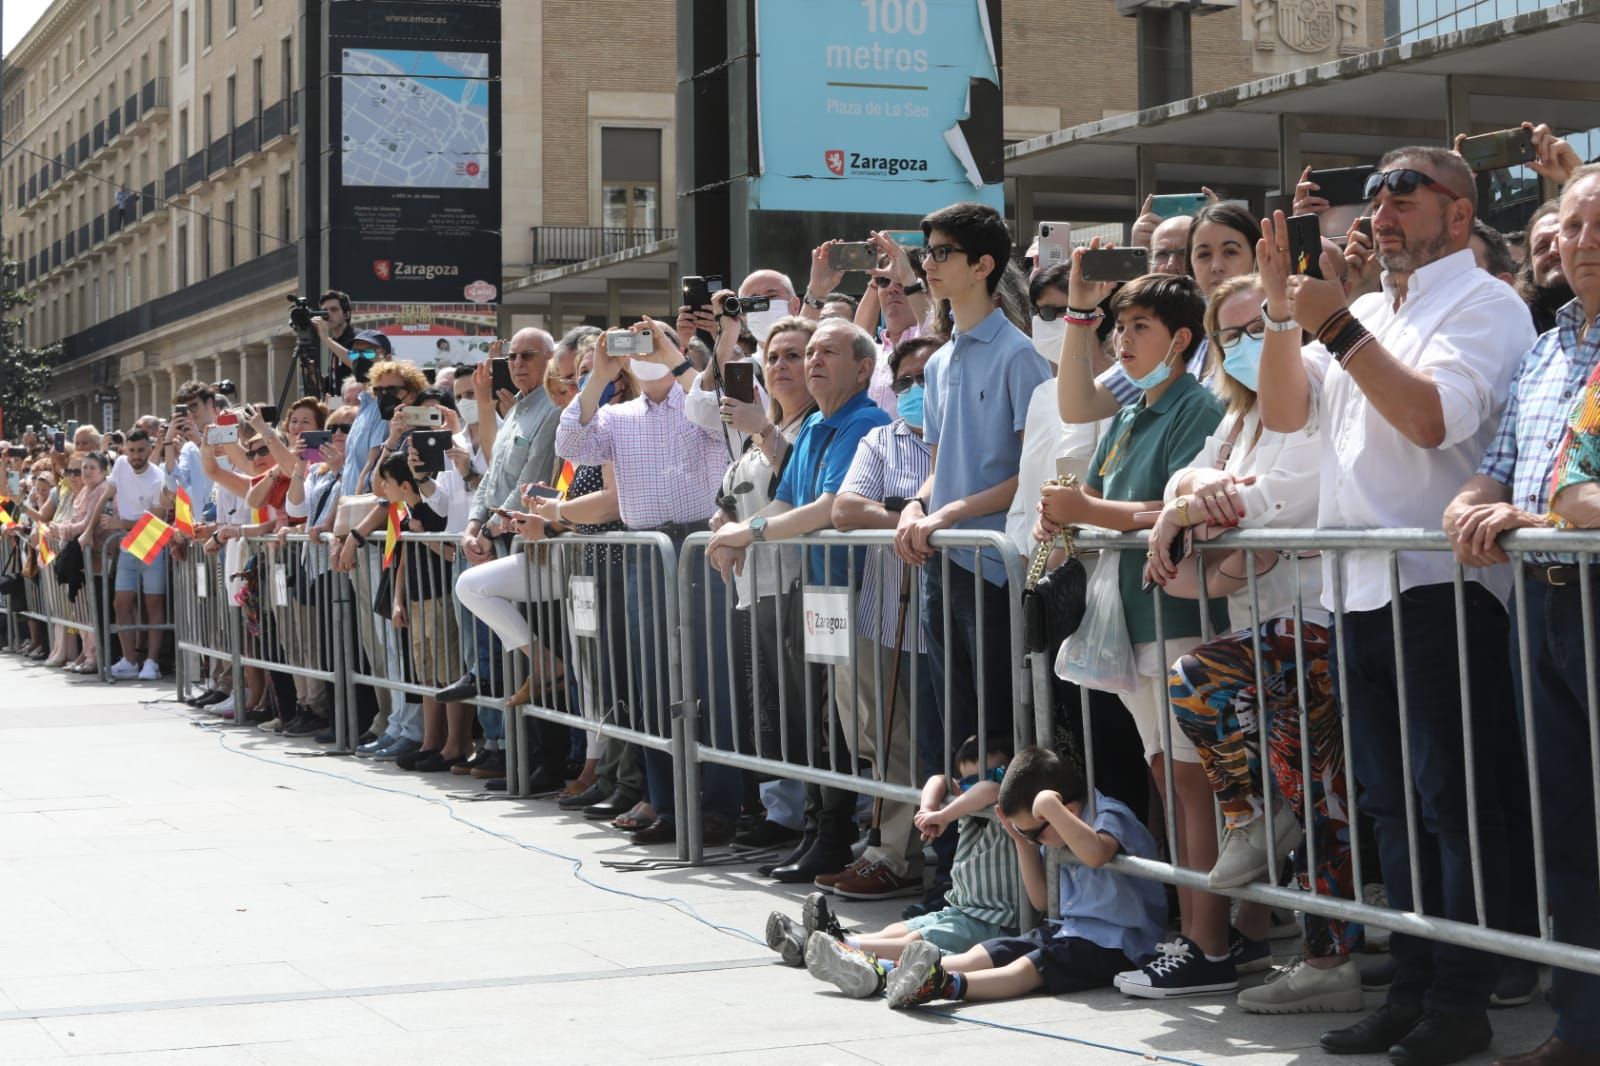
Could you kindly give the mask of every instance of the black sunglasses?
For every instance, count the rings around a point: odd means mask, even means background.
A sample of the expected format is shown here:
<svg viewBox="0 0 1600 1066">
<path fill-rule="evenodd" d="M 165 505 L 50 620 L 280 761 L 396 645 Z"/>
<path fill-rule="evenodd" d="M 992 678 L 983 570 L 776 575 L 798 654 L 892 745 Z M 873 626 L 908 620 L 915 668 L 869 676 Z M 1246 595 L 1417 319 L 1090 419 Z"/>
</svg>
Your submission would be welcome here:
<svg viewBox="0 0 1600 1066">
<path fill-rule="evenodd" d="M 69 476 L 81 476 L 82 472 L 82 468 L 68 468 L 65 473 Z"/>
<path fill-rule="evenodd" d="M 1066 308 L 1046 305 L 1035 305 L 1034 312 L 1042 321 L 1049 322 L 1055 321 L 1066 312 Z"/>
<path fill-rule="evenodd" d="M 891 385 L 891 390 L 896 394 L 903 394 L 914 386 L 925 386 L 925 377 L 922 373 L 912 376 L 900 376 L 894 379 Z"/>
<path fill-rule="evenodd" d="M 268 456 L 270 453 L 269 449 L 265 447 L 250 450 L 245 454 L 252 459 L 256 459 Z"/>
<path fill-rule="evenodd" d="M 352 429 L 352 423 L 341 423 L 329 427 L 329 431 L 336 434 L 349 434 Z"/>
<path fill-rule="evenodd" d="M 392 397 L 403 395 L 405 390 L 403 386 L 383 386 L 372 388 L 373 396 Z"/>
<path fill-rule="evenodd" d="M 1031 843 L 1038 845 L 1042 843 L 1042 836 L 1048 827 L 1049 822 L 1041 821 L 1039 824 L 1031 829 L 1026 830 L 1018 829 L 1019 833 L 1027 840 Z"/>
<path fill-rule="evenodd" d="M 1363 196 L 1369 201 L 1376 197 L 1381 189 L 1387 188 L 1395 195 L 1410 195 L 1419 187 L 1425 186 L 1446 196 L 1453 201 L 1463 199 L 1463 197 L 1425 173 L 1413 169 L 1401 168 L 1371 174 L 1366 181 Z"/>
</svg>

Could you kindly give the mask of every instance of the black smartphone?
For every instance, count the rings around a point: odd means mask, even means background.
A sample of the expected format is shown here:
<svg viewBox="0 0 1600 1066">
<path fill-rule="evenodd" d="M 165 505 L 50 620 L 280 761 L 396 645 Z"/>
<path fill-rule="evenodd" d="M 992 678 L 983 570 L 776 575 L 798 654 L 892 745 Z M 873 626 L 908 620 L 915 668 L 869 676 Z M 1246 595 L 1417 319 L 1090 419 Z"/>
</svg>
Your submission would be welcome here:
<svg viewBox="0 0 1600 1066">
<path fill-rule="evenodd" d="M 522 495 L 550 499 L 561 499 L 561 492 L 555 489 L 535 484 L 522 486 Z"/>
<path fill-rule="evenodd" d="M 1376 169 L 1373 165 L 1358 166 L 1311 171 L 1308 180 L 1318 186 L 1316 195 L 1326 199 L 1331 206 L 1336 206 L 1366 203 L 1365 188 L 1367 179 Z"/>
<path fill-rule="evenodd" d="M 755 403 L 754 380 L 754 366 L 748 362 L 739 361 L 731 363 L 723 369 L 724 393 L 730 398 L 745 403 Z"/>
<path fill-rule="evenodd" d="M 1290 273 L 1322 279 L 1320 263 L 1322 253 L 1319 215 L 1312 214 L 1293 216 L 1287 220 L 1290 263 Z"/>
<path fill-rule="evenodd" d="M 407 434 L 410 446 L 416 450 L 422 468 L 432 474 L 439 474 L 445 469 L 446 459 L 445 451 L 452 446 L 452 434 L 446 430 L 437 430 L 431 431 L 417 430 Z"/>
<path fill-rule="evenodd" d="M 257 411 L 263 421 L 269 425 L 275 425 L 278 421 L 278 406 L 271 404 L 264 404 L 256 406 Z"/>
<path fill-rule="evenodd" d="M 727 287 L 721 276 L 713 275 L 698 276 L 692 275 L 681 277 L 683 304 L 695 310 L 710 308 L 712 296 Z"/>
<path fill-rule="evenodd" d="M 1100 249 L 1088 249 L 1082 257 L 1081 264 L 1084 280 L 1095 282 L 1118 282 L 1129 281 L 1149 273 L 1148 250 L 1140 246 L 1126 248 Z"/>
<path fill-rule="evenodd" d="M 1466 138 L 1461 145 L 1460 154 L 1474 171 L 1479 173 L 1490 170 L 1503 169 L 1527 163 L 1537 158 L 1530 130 L 1519 127 L 1512 129 Z"/>
<path fill-rule="evenodd" d="M 1358 230 L 1370 241 L 1374 241 L 1373 221 L 1372 216 L 1368 215 L 1357 219 Z"/>
<path fill-rule="evenodd" d="M 64 432 L 56 432 L 53 436 L 53 448 L 54 452 L 60 454 L 65 453 L 66 447 L 66 436 Z"/>
<path fill-rule="evenodd" d="M 517 390 L 511 376 L 508 358 L 497 358 L 492 361 L 492 387 L 496 397 L 501 390 L 515 394 Z"/>
<path fill-rule="evenodd" d="M 437 376 L 437 368 L 433 367 L 426 367 L 421 369 L 425 380 L 429 386 L 435 385 Z"/>
<path fill-rule="evenodd" d="M 7 457 L 11 459 L 25 459 L 29 457 L 29 452 L 27 447 L 23 446 L 13 446 L 8 448 L 7 453 Z"/>
</svg>

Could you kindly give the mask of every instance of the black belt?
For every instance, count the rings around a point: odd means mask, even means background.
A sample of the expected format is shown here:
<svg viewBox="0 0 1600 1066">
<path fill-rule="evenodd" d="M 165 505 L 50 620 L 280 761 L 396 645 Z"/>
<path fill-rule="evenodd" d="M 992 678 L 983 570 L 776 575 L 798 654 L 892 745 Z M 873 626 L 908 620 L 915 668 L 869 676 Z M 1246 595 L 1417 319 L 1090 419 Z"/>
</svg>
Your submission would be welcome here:
<svg viewBox="0 0 1600 1066">
<path fill-rule="evenodd" d="M 1582 572 L 1578 564 L 1546 564 L 1524 563 L 1524 573 L 1530 579 L 1552 588 L 1577 587 L 1582 579 Z M 1593 582 L 1595 575 L 1600 574 L 1600 567 L 1591 566 L 1590 577 Z"/>
<path fill-rule="evenodd" d="M 682 523 L 667 523 L 650 530 L 646 530 L 642 532 L 657 532 L 665 534 L 672 541 L 675 546 L 680 546 L 687 537 L 695 533 L 709 531 L 710 525 L 708 519 L 694 522 Z"/>
</svg>

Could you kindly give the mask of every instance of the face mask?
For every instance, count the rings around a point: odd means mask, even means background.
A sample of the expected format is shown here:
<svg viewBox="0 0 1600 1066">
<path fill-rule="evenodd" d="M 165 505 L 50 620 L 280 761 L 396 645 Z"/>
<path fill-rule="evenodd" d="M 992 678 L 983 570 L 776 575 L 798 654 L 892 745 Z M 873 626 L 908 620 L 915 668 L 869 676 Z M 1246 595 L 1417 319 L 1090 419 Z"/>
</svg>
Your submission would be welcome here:
<svg viewBox="0 0 1600 1066">
<path fill-rule="evenodd" d="M 1130 383 L 1140 390 L 1148 390 L 1159 386 L 1167 381 L 1172 372 L 1172 365 L 1170 359 L 1175 345 L 1175 341 L 1169 347 L 1160 364 L 1147 374 L 1142 377 L 1127 376 Z"/>
<path fill-rule="evenodd" d="M 774 324 L 779 320 L 789 315 L 787 301 L 774 301 L 767 311 L 751 312 L 746 315 L 746 322 L 749 330 L 759 343 L 764 344 Z"/>
<path fill-rule="evenodd" d="M 351 358 L 352 373 L 355 379 L 363 384 L 369 380 L 369 372 L 375 361 L 373 356 L 367 355 L 360 355 L 352 353 Z"/>
<path fill-rule="evenodd" d="M 379 408 L 381 416 L 386 420 L 390 419 L 404 402 L 398 397 L 392 397 L 386 396 L 379 399 Z"/>
<path fill-rule="evenodd" d="M 1035 314 L 1032 321 L 1032 340 L 1035 348 L 1041 356 L 1053 364 L 1058 364 L 1061 356 L 1061 350 L 1067 327 L 1066 322 L 1061 318 L 1047 322 Z"/>
<path fill-rule="evenodd" d="M 619 390 L 616 382 L 612 381 L 607 383 L 603 389 L 598 402 L 598 406 L 603 406 L 609 403 Z"/>
<path fill-rule="evenodd" d="M 1238 382 L 1254 393 L 1257 389 L 1258 372 L 1265 338 L 1243 335 L 1230 347 L 1224 349 L 1223 366 L 1225 371 Z"/>
<path fill-rule="evenodd" d="M 471 426 L 476 424 L 478 420 L 478 405 L 476 399 L 459 399 L 457 403 L 457 412 L 463 426 Z"/>
<path fill-rule="evenodd" d="M 924 421 L 924 408 L 925 390 L 923 385 L 914 385 L 898 396 L 897 407 L 898 415 L 914 428 L 922 428 Z"/>
<path fill-rule="evenodd" d="M 629 369 L 640 382 L 653 382 L 669 376 L 671 369 L 661 363 L 635 358 L 630 361 Z"/>
</svg>

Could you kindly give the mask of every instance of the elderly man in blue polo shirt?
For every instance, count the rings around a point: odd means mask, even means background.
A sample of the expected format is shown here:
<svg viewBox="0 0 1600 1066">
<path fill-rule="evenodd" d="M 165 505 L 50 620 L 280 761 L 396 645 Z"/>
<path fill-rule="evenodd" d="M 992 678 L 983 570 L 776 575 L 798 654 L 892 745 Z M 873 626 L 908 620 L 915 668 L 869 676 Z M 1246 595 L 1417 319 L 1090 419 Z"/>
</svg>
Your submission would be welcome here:
<svg viewBox="0 0 1600 1066">
<path fill-rule="evenodd" d="M 818 406 L 796 438 L 773 502 L 746 521 L 724 524 L 708 545 L 709 560 L 725 575 L 742 570 L 747 547 L 754 542 L 771 542 L 831 528 L 834 499 L 851 466 L 859 444 L 872 428 L 889 424 L 889 416 L 869 398 L 867 390 L 876 366 L 878 348 L 869 333 L 844 320 L 827 320 L 818 327 L 807 346 L 805 367 L 807 386 Z M 842 870 L 853 859 L 855 793 L 846 790 L 808 786 L 808 807 L 817 808 L 817 835 L 809 850 L 772 870 L 772 877 L 780 882 L 801 883 Z M 852 552 L 836 548 L 810 547 L 805 575 L 808 583 L 847 586 Z M 849 750 L 841 735 L 831 749 L 838 754 Z"/>
</svg>

